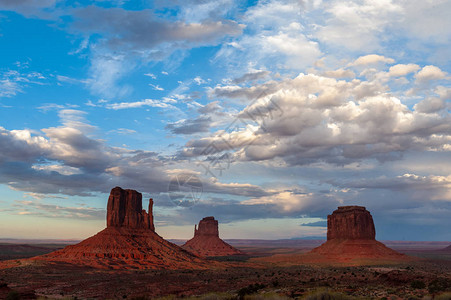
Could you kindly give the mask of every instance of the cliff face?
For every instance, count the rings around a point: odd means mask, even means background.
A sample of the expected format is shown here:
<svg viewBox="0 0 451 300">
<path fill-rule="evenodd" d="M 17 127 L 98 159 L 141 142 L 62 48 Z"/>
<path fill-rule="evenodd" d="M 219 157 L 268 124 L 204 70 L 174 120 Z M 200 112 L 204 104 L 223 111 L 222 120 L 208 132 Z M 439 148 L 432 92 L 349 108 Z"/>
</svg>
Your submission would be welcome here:
<svg viewBox="0 0 451 300">
<path fill-rule="evenodd" d="M 387 247 L 383 244 L 375 240 L 375 228 L 372 216 L 366 208 L 361 206 L 341 206 L 328 217 L 327 242 L 312 250 L 309 254 L 321 255 L 313 258 L 320 262 L 351 262 L 355 260 L 366 261 L 405 261 L 411 259 L 406 256 L 395 251 Z"/>
<path fill-rule="evenodd" d="M 327 240 L 340 239 L 366 239 L 375 240 L 375 229 L 373 219 L 369 211 L 367 211 L 365 207 L 359 206 L 341 206 L 330 215 L 328 215 L 327 222 L 328 229 L 327 234 Z"/>
<path fill-rule="evenodd" d="M 198 228 L 195 224 L 194 237 L 188 241 L 181 247 L 199 256 L 225 256 L 232 255 L 243 254 L 241 251 L 233 247 L 225 242 L 221 239 L 219 237 L 218 221 L 213 218 L 215 217 L 204 217 L 199 223 Z"/>
<path fill-rule="evenodd" d="M 142 209 L 142 194 L 134 190 L 126 190 L 116 187 L 111 190 L 107 206 L 107 228 L 93 236 L 75 245 L 71 245 L 46 255 L 32 258 L 55 262 L 62 262 L 99 268 L 116 269 L 206 269 L 211 262 L 206 262 L 176 245 L 165 240 L 155 232 L 152 209 L 154 201 L 150 200 L 148 213 Z"/>
<path fill-rule="evenodd" d="M 210 216 L 212 217 L 206 217 L 202 219 L 199 223 L 199 225 L 197 229 L 195 224 L 195 229 L 194 236 L 214 236 L 219 237 L 218 222 L 218 221 L 214 219 L 214 217 Z"/>
<path fill-rule="evenodd" d="M 119 187 L 115 187 L 111 191 L 108 201 L 107 210 L 107 227 L 123 227 L 137 229 L 148 229 L 155 231 L 152 212 L 153 200 L 150 199 L 148 213 L 142 209 L 142 194 L 134 190 L 125 190 Z"/>
</svg>

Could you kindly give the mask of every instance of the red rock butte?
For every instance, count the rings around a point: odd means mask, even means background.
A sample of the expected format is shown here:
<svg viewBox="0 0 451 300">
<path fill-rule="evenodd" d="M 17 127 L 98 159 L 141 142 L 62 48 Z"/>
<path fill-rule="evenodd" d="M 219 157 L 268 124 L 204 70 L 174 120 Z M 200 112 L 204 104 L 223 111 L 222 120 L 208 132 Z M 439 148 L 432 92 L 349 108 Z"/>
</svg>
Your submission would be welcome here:
<svg viewBox="0 0 451 300">
<path fill-rule="evenodd" d="M 206 217 L 201 220 L 198 227 L 195 224 L 194 233 L 194 237 L 185 243 L 182 247 L 183 248 L 197 255 L 205 257 L 210 256 L 224 256 L 244 254 L 241 251 L 233 247 L 225 242 L 221 239 L 219 237 L 218 221 L 212 217 Z"/>
<path fill-rule="evenodd" d="M 359 206 L 341 206 L 327 217 L 327 241 L 310 252 L 322 255 L 326 260 L 330 260 L 338 262 L 345 262 L 355 260 L 373 260 L 388 261 L 405 260 L 409 258 L 405 255 L 401 254 L 387 247 L 382 243 L 375 240 L 376 233 L 373 219 L 370 213 L 365 207 Z"/>
<path fill-rule="evenodd" d="M 203 269 L 208 267 L 206 262 L 178 246 L 165 240 L 155 232 L 152 209 L 153 202 L 150 198 L 148 212 L 142 209 L 142 194 L 134 190 L 125 190 L 119 187 L 115 187 L 111 191 L 108 201 L 107 210 L 107 228 L 93 236 L 75 245 L 71 245 L 49 254 L 32 258 L 36 260 L 42 260 L 54 262 L 63 262 L 100 268 L 119 269 Z"/>
<path fill-rule="evenodd" d="M 365 207 L 359 206 L 341 206 L 327 217 L 327 241 L 320 246 L 307 253 L 287 254 L 274 255 L 270 257 L 253 259 L 253 261 L 261 261 L 287 265 L 308 264 L 343 265 L 389 264 L 413 260 L 413 258 L 397 252 L 387 247 L 382 243 L 375 240 L 376 233 L 373 219 L 370 213 Z"/>
</svg>

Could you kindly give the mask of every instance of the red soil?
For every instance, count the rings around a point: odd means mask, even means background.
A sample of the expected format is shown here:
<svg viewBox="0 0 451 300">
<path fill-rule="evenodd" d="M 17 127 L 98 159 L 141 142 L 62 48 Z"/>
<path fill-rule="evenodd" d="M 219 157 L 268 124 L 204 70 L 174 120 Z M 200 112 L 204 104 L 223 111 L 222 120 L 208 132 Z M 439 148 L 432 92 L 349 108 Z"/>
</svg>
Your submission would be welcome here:
<svg viewBox="0 0 451 300">
<path fill-rule="evenodd" d="M 118 227 L 109 227 L 76 245 L 71 245 L 61 250 L 56 251 L 49 254 L 33 258 L 33 260 L 39 260 L 71 263 L 72 264 L 90 266 L 98 268 L 119 269 L 202 269 L 207 268 L 206 262 L 193 255 L 176 245 L 165 240 L 153 231 L 141 229 L 134 229 Z"/>
</svg>

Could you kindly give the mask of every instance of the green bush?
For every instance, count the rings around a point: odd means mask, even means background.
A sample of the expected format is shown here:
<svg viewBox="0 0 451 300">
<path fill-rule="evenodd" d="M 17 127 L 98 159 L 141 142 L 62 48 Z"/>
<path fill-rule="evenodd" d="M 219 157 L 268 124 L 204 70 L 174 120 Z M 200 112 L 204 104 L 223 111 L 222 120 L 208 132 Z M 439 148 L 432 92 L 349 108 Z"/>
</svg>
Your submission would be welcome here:
<svg viewBox="0 0 451 300">
<path fill-rule="evenodd" d="M 16 291 L 10 291 L 7 295 L 5 299 L 6 300 L 20 300 L 20 294 Z"/>
<path fill-rule="evenodd" d="M 256 293 L 257 291 L 266 287 L 264 284 L 255 283 L 257 284 L 252 284 L 239 290 L 238 293 L 239 300 L 240 299 L 244 299 L 245 294 L 246 295 L 250 295 Z"/>
<path fill-rule="evenodd" d="M 449 279 L 445 278 L 437 278 L 429 283 L 428 289 L 431 294 L 445 291 L 449 290 L 451 287 L 451 283 Z"/>
<path fill-rule="evenodd" d="M 423 289 L 427 286 L 426 285 L 423 281 L 419 280 L 415 280 L 411 282 L 411 287 L 414 289 Z"/>
<path fill-rule="evenodd" d="M 324 291 L 320 291 L 322 292 L 317 292 L 313 294 L 309 295 L 304 298 L 306 300 L 348 300 L 352 299 L 352 298 L 346 295 L 339 293 Z"/>
</svg>

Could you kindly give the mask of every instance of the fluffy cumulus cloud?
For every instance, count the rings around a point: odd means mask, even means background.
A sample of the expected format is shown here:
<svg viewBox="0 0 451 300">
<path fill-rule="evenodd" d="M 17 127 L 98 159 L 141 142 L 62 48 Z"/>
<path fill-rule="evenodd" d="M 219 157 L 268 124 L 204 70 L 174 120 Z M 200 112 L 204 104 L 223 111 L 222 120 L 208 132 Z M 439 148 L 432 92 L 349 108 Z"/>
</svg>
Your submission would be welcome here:
<svg viewBox="0 0 451 300">
<path fill-rule="evenodd" d="M 58 194 L 69 195 L 88 196 L 94 193 L 107 193 L 112 186 L 119 185 L 143 191 L 149 191 L 156 195 L 167 193 L 171 176 L 175 174 L 193 171 L 176 168 L 179 165 L 154 152 L 121 148 L 108 146 L 103 140 L 97 139 L 89 134 L 94 129 L 89 124 L 81 123 L 80 115 L 84 115 L 82 111 L 72 110 L 64 110 L 60 112 L 63 125 L 58 127 L 45 128 L 38 132 L 30 130 L 10 130 L 0 127 L 0 182 L 7 185 L 16 190 L 24 191 L 36 195 L 54 195 Z M 276 192 L 266 190 L 260 186 L 244 183 L 224 183 L 211 179 L 206 178 L 203 184 L 204 191 L 208 193 L 253 197 L 260 197 L 269 195 Z M 78 122 L 73 122 L 74 115 Z"/>
<path fill-rule="evenodd" d="M 246 32 L 231 42 L 223 45 L 221 49 L 216 56 L 216 60 L 221 61 L 225 61 L 228 65 L 232 65 L 239 71 L 246 73 L 244 70 L 249 65 L 261 65 L 271 70 L 286 69 L 302 69 L 312 64 L 321 54 L 321 50 L 317 42 L 309 36 L 309 32 L 302 23 L 303 17 L 302 11 L 303 9 L 302 4 L 298 1 L 262 1 L 247 10 L 242 20 L 246 27 Z"/>
<path fill-rule="evenodd" d="M 156 1 L 150 9 L 144 2 L 132 5 L 125 1 L 98 1 L 89 5 L 49 0 L 0 1 L 0 9 L 24 15 L 22 22 L 43 20 L 61 33 L 55 43 L 67 38 L 72 47 L 62 43 L 61 49 L 73 47 L 63 68 L 42 73 L 31 71 L 35 57 L 27 63 L 16 63 L 17 69 L 0 69 L 0 106 L 13 113 L 1 111 L 5 121 L 0 126 L 0 183 L 25 194 L 25 200 L 13 201 L 10 208 L 16 213 L 56 218 L 101 219 L 105 210 L 75 204 L 57 205 L 58 201 L 105 194 L 116 185 L 150 193 L 164 212 L 156 212 L 158 222 L 171 225 L 191 224 L 206 215 L 214 215 L 223 222 L 277 218 L 324 217 L 338 205 L 359 204 L 369 206 L 383 233 L 391 232 L 390 226 L 428 230 L 440 223 L 449 224 L 451 181 L 448 168 L 451 148 L 451 80 L 448 50 L 451 35 L 448 0 L 426 1 L 383 0 L 373 1 L 264 0 L 245 4 L 231 0 L 207 1 Z M 193 174 L 201 179 L 204 194 L 194 208 L 178 207 L 170 201 L 169 184 L 176 174 Z M 14 105 L 30 91 L 30 101 L 17 104 L 28 113 L 45 114 L 35 125 L 22 118 L 12 119 L 20 109 Z M 437 231 L 437 238 L 449 237 L 449 232 Z M 86 90 L 73 90 L 72 84 L 81 84 Z M 220 159 L 227 159 L 225 168 L 219 168 Z M 211 172 L 216 167 L 221 170 L 220 174 Z M 18 16 L 7 12 L 4 17 Z"/>
<path fill-rule="evenodd" d="M 389 92 L 387 72 L 381 71 L 368 80 L 360 79 L 340 80 L 313 74 L 301 74 L 292 79 L 286 79 L 274 84 L 264 97 L 244 108 L 237 116 L 242 126 L 228 132 L 219 131 L 214 135 L 188 142 L 183 153 L 188 156 L 200 155 L 202 148 L 214 142 L 216 151 L 234 150 L 235 159 L 247 161 L 263 161 L 281 158 L 289 165 L 303 165 L 320 161 L 340 165 L 344 165 L 365 159 L 375 159 L 382 161 L 397 159 L 406 151 L 449 151 L 451 138 L 451 120 L 445 109 L 446 96 L 441 98 L 437 89 L 434 98 L 426 98 L 412 109 L 402 102 L 403 94 L 396 95 Z M 250 98 L 254 95 L 253 90 L 236 86 L 222 86 L 213 91 L 229 97 L 246 96 Z M 424 77 L 425 67 L 414 75 L 416 79 Z M 356 60 L 357 64 L 367 60 L 367 56 Z M 262 85 L 253 87 L 264 89 L 268 86 Z"/>
</svg>

